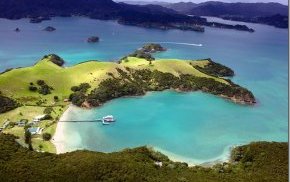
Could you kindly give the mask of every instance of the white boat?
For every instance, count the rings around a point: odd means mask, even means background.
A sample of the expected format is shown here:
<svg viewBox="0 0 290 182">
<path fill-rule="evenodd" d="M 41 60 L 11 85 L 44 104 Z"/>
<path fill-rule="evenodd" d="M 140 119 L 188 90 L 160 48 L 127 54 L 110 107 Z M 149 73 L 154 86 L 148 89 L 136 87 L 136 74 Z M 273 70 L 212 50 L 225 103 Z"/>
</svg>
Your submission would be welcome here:
<svg viewBox="0 0 290 182">
<path fill-rule="evenodd" d="M 108 116 L 104 116 L 103 119 L 103 123 L 106 122 L 114 122 L 115 120 L 113 116 L 111 115 L 106 115 Z"/>
<path fill-rule="evenodd" d="M 102 124 L 105 125 L 109 125 L 111 123 L 107 122 L 106 123 L 103 119 Z"/>
</svg>

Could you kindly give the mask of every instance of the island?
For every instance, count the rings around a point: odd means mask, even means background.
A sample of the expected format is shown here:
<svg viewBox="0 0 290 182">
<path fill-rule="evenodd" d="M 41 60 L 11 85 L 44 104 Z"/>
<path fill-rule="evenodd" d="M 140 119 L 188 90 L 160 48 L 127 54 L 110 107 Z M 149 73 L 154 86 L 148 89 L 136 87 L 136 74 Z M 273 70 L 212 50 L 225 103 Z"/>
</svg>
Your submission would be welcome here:
<svg viewBox="0 0 290 182">
<path fill-rule="evenodd" d="M 39 23 L 44 20 L 48 20 L 53 17 L 65 17 L 82 16 L 94 19 L 107 20 L 115 20 L 120 24 L 159 29 L 165 30 L 174 29 L 193 31 L 200 32 L 204 32 L 205 30 L 204 26 L 216 27 L 226 29 L 234 29 L 244 31 L 253 32 L 254 30 L 244 25 L 231 25 L 222 23 L 208 22 L 207 19 L 197 16 L 189 16 L 161 6 L 155 5 L 147 5 L 143 6 L 126 4 L 126 3 L 117 2 L 110 0 L 96 0 L 92 1 L 82 0 L 73 0 L 67 1 L 51 0 L 48 2 L 24 0 L 20 4 L 18 0 L 12 0 L 8 1 L 0 1 L 0 18 L 17 19 L 30 17 L 30 23 Z M 34 10 L 31 9 L 32 6 Z"/>
<path fill-rule="evenodd" d="M 92 36 L 88 38 L 87 41 L 89 43 L 94 43 L 99 42 L 99 37 L 95 36 Z"/>
<path fill-rule="evenodd" d="M 125 96 L 141 96 L 151 91 L 161 91 L 169 89 L 179 92 L 200 91 L 218 96 L 235 103 L 240 104 L 253 105 L 257 101 L 251 91 L 232 82 L 228 77 L 234 76 L 233 70 L 210 59 L 196 60 L 162 59 L 155 59 L 151 53 L 167 50 L 158 44 L 147 44 L 142 47 L 131 54 L 122 58 L 116 62 L 87 61 L 71 67 L 63 67 L 65 61 L 60 57 L 54 54 L 46 55 L 33 66 L 24 68 L 10 69 L 0 75 L 0 102 L 0 124 L 2 132 L 15 135 L 19 137 L 19 141 L 25 145 L 25 131 L 30 128 L 34 133 L 31 139 L 31 147 L 40 151 L 44 151 L 55 152 L 55 148 L 50 140 L 54 134 L 57 123 L 62 114 L 71 103 L 79 107 L 91 108 L 101 106 L 107 101 Z"/>
<path fill-rule="evenodd" d="M 202 181 L 218 181 L 222 178 L 228 181 L 234 181 L 238 179 L 242 181 L 258 181 L 262 179 L 270 181 L 285 181 L 288 177 L 288 144 L 281 142 L 256 142 L 245 145 L 234 147 L 228 162 L 218 163 L 205 163 L 198 166 L 190 166 L 186 163 L 172 161 L 163 154 L 145 146 L 132 149 L 125 149 L 119 152 L 109 153 L 104 153 L 82 150 L 59 155 L 54 154 L 56 150 L 52 140 L 59 119 L 70 104 L 86 108 L 98 107 L 110 100 L 126 96 L 140 96 L 152 91 L 160 91 L 170 89 L 180 92 L 199 91 L 215 95 L 237 104 L 253 105 L 256 101 L 254 95 L 247 89 L 234 83 L 228 78 L 235 75 L 233 70 L 208 58 L 197 60 L 163 59 L 156 59 L 151 54 L 167 50 L 159 44 L 147 44 L 132 53 L 115 62 L 104 62 L 91 60 L 69 67 L 64 67 L 65 61 L 60 57 L 54 54 L 46 55 L 34 65 L 29 67 L 10 69 L 0 74 L 0 136 L 0 143 L 1 147 L 0 154 L 0 174 L 3 179 L 22 179 L 29 180 L 32 174 L 35 180 L 60 180 L 77 179 L 82 181 L 93 180 L 103 181 L 120 179 L 127 181 L 133 179 L 139 181 L 191 181 L 196 178 Z M 137 51 L 151 55 L 149 57 L 131 56 Z M 21 173 L 15 172 L 21 170 Z"/>
<path fill-rule="evenodd" d="M 51 26 L 48 26 L 42 30 L 50 32 L 52 32 L 56 30 L 57 29 Z"/>
</svg>

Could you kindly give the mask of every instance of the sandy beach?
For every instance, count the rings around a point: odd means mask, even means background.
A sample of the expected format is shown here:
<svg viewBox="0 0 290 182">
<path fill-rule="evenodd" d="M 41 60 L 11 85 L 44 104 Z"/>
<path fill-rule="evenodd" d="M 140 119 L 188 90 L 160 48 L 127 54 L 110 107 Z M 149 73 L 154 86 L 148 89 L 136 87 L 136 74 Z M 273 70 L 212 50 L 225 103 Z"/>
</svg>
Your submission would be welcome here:
<svg viewBox="0 0 290 182">
<path fill-rule="evenodd" d="M 178 162 L 184 162 L 188 164 L 188 166 L 194 166 L 198 165 L 206 167 L 210 167 L 216 164 L 225 162 L 229 162 L 230 158 L 230 156 L 231 150 L 236 146 L 227 146 L 224 150 L 219 156 L 206 160 L 195 159 L 181 156 L 166 150 L 161 149 L 157 147 L 155 147 L 151 148 L 155 151 L 156 151 L 160 152 L 168 157 L 171 161 Z"/>
<path fill-rule="evenodd" d="M 63 122 L 58 122 L 57 125 L 55 133 L 52 139 L 52 143 L 54 144 L 56 148 L 56 152 L 57 154 L 64 153 L 66 152 L 64 144 L 65 138 L 63 131 L 64 131 L 65 123 Z M 62 115 L 59 121 L 63 121 L 68 119 L 69 114 L 73 108 L 73 107 L 71 104 L 67 109 Z"/>
</svg>

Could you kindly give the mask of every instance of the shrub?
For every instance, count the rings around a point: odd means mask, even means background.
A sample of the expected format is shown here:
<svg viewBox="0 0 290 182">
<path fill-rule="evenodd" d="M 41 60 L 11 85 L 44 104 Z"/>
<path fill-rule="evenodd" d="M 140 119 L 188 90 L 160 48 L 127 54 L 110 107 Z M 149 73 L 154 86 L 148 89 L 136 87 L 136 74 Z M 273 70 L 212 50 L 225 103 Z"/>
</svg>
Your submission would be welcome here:
<svg viewBox="0 0 290 182">
<path fill-rule="evenodd" d="M 58 96 L 54 96 L 54 101 L 59 101 L 59 100 Z"/>
<path fill-rule="evenodd" d="M 71 87 L 71 90 L 74 92 L 78 92 L 79 91 L 84 93 L 90 88 L 91 88 L 90 84 L 88 83 L 82 83 L 78 86 L 75 86 Z"/>
<path fill-rule="evenodd" d="M 37 80 L 37 84 L 40 86 L 45 85 L 46 84 L 44 80 Z"/>
<path fill-rule="evenodd" d="M 25 130 L 25 143 L 27 144 L 31 143 L 31 133 L 27 130 Z"/>
<path fill-rule="evenodd" d="M 42 84 L 38 91 L 40 94 L 45 95 L 51 94 L 51 91 L 53 88 L 45 84 L 43 86 Z"/>
<path fill-rule="evenodd" d="M 42 140 L 49 141 L 50 140 L 52 136 L 51 135 L 50 133 L 43 133 L 42 138 L 44 139 Z"/>
<path fill-rule="evenodd" d="M 53 111 L 53 108 L 51 107 L 46 107 L 43 112 L 43 113 L 48 115 L 52 113 L 51 112 Z"/>
<path fill-rule="evenodd" d="M 37 87 L 30 85 L 29 88 L 30 91 L 37 91 Z"/>
<path fill-rule="evenodd" d="M 0 113 L 3 113 L 14 109 L 18 107 L 19 105 L 15 100 L 8 97 L 7 97 L 0 95 Z"/>
</svg>

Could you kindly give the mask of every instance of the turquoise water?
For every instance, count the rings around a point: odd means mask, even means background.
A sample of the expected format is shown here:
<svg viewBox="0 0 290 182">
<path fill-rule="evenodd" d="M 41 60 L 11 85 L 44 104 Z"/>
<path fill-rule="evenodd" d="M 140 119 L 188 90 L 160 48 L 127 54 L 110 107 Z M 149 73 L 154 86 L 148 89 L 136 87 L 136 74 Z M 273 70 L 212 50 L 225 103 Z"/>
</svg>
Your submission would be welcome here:
<svg viewBox="0 0 290 182">
<path fill-rule="evenodd" d="M 149 93 L 145 97 L 129 98 L 123 98 L 111 101 L 99 108 L 90 110 L 74 109 L 70 111 L 68 119 L 93 119 L 109 114 L 114 115 L 118 121 L 112 125 L 104 126 L 99 123 L 65 123 L 62 130 L 63 134 L 68 140 L 62 143 L 67 151 L 83 148 L 94 150 L 108 152 L 120 150 L 124 148 L 148 145 L 155 147 L 169 154 L 197 161 L 206 161 L 220 157 L 229 146 L 261 140 L 274 141 L 287 141 L 288 135 L 288 39 L 287 30 L 274 28 L 266 25 L 248 24 L 257 31 L 253 33 L 207 28 L 205 33 L 175 30 L 165 31 L 119 25 L 111 20 L 107 22 L 82 18 L 56 18 L 51 21 L 47 21 L 40 24 L 29 24 L 26 19 L 14 21 L 0 19 L 0 71 L 10 67 L 26 66 L 31 65 L 45 54 L 56 53 L 65 59 L 68 66 L 90 59 L 104 60 L 108 61 L 115 60 L 131 52 L 146 42 L 163 42 L 162 45 L 168 48 L 166 52 L 154 55 L 160 58 L 181 58 L 185 59 L 210 58 L 234 69 L 236 73 L 233 81 L 251 90 L 259 102 L 254 106 L 241 106 L 217 97 L 199 92 L 189 93 L 178 93 L 170 91 Z M 85 42 L 86 38 L 93 35 L 100 36 L 101 42 L 97 44 L 89 44 Z M 45 32 L 40 30 L 49 25 L 56 27 L 56 32 Z M 18 34 L 12 30 L 18 26 L 22 31 Z M 190 44 L 203 44 L 199 47 Z M 174 43 L 185 43 L 189 44 L 176 44 Z"/>
</svg>

